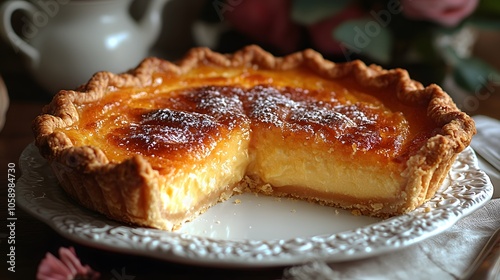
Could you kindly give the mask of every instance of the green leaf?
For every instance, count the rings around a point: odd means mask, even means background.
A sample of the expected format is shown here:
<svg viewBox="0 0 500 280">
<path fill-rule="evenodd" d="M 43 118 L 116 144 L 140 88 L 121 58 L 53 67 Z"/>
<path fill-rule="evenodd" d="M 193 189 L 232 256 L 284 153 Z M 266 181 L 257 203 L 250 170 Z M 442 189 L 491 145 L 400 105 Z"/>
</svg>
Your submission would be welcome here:
<svg viewBox="0 0 500 280">
<path fill-rule="evenodd" d="M 292 0 L 292 7 L 291 16 L 294 21 L 300 24 L 309 25 L 315 23 L 339 12 L 345 9 L 345 8 L 350 1 L 348 0 L 338 0 L 334 1 L 330 0 Z"/>
<path fill-rule="evenodd" d="M 499 15 L 500 15 L 500 1 L 496 0 L 483 0 L 479 1 L 478 6 L 476 9 L 475 13 L 480 14 Z"/>
<path fill-rule="evenodd" d="M 453 71 L 453 76 L 458 85 L 470 92 L 476 92 L 480 90 L 488 85 L 488 81 L 496 80 L 500 80 L 500 73 L 493 67 L 481 60 L 477 58 L 472 57 L 459 60 L 456 66 Z"/>
<path fill-rule="evenodd" d="M 391 59 L 391 52 L 393 41 L 393 37 L 390 31 L 386 28 L 382 26 L 376 21 L 370 18 L 365 18 L 363 19 L 349 20 L 342 23 L 332 32 L 332 36 L 350 51 L 362 54 L 384 64 L 389 63 Z"/>
</svg>

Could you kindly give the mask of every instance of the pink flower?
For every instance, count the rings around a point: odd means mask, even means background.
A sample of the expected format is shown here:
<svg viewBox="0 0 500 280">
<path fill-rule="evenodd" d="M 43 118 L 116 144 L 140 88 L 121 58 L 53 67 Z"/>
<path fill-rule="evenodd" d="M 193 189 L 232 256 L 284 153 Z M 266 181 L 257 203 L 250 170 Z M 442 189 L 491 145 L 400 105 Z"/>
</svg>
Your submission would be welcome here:
<svg viewBox="0 0 500 280">
<path fill-rule="evenodd" d="M 67 248 L 60 247 L 59 252 L 59 259 L 50 253 L 47 253 L 45 257 L 38 266 L 37 279 L 42 280 L 60 280 L 83 279 L 98 279 L 100 275 L 99 273 L 94 271 L 87 265 L 83 266 L 77 256 L 73 247 Z"/>
<path fill-rule="evenodd" d="M 401 0 L 404 15 L 410 19 L 423 20 L 427 20 L 435 22 L 444 26 L 451 27 L 455 26 L 474 11 L 477 5 L 479 0 L 438 0 L 440 1 L 432 0 Z"/>
<path fill-rule="evenodd" d="M 359 6 L 355 5 L 350 5 L 340 12 L 316 23 L 315 23 L 308 27 L 309 32 L 312 43 L 315 49 L 325 54 L 335 54 L 333 55 L 343 54 L 342 49 L 339 41 L 335 40 L 332 33 L 335 28 L 347 20 L 352 19 L 360 18 L 367 15 Z"/>
<path fill-rule="evenodd" d="M 232 10 L 228 10 L 224 15 L 234 28 L 259 43 L 269 44 L 283 52 L 291 52 L 296 50 L 300 42 L 301 32 L 300 26 L 294 23 L 290 17 L 290 9 L 291 5 L 289 0 L 253 0 L 251 1 L 243 1 L 239 4 L 234 6 Z"/>
</svg>

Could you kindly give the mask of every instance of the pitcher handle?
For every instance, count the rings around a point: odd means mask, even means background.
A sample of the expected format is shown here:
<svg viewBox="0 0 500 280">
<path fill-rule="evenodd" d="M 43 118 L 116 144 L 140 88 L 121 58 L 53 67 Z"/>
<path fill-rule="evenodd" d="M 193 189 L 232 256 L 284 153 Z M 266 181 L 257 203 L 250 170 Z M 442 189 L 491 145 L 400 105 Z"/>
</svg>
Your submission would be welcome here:
<svg viewBox="0 0 500 280">
<path fill-rule="evenodd" d="M 28 57 L 33 65 L 35 66 L 38 64 L 40 57 L 39 51 L 29 44 L 17 34 L 14 30 L 12 26 L 12 15 L 16 10 L 20 10 L 26 12 L 30 15 L 34 15 L 35 13 L 39 11 L 34 5 L 26 1 L 8 1 L 3 4 L 0 8 L 1 23 L 0 26 L 0 35 L 7 41 L 11 43 L 15 51 L 19 51 Z M 21 31 L 23 32 L 27 30 L 26 28 L 32 28 L 32 35 L 36 35 L 38 31 L 37 27 L 30 23 L 31 22 L 24 21 L 25 23 Z"/>
</svg>

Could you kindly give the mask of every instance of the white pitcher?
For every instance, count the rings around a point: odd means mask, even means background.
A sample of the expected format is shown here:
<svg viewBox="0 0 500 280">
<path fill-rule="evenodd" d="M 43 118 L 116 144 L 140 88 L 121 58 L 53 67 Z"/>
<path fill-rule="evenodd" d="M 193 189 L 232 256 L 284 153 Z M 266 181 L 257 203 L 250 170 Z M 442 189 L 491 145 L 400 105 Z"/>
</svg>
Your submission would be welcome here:
<svg viewBox="0 0 500 280">
<path fill-rule="evenodd" d="M 95 0 L 91 1 L 79 0 L 39 0 L 32 3 L 25 1 L 17 0 L 4 3 L 0 8 L 1 23 L 0 28 L 1 35 L 12 44 L 15 50 L 27 58 L 28 66 L 37 82 L 44 88 L 52 94 L 61 89 L 72 89 L 86 82 L 97 71 L 123 72 L 135 66 L 148 55 L 150 49 L 157 39 L 161 30 L 162 14 L 163 6 L 169 0 L 149 0 L 143 16 L 136 22 L 129 13 L 129 6 L 133 0 Z M 23 11 L 22 24 L 18 35 L 12 26 L 12 14 L 18 10 Z"/>
</svg>

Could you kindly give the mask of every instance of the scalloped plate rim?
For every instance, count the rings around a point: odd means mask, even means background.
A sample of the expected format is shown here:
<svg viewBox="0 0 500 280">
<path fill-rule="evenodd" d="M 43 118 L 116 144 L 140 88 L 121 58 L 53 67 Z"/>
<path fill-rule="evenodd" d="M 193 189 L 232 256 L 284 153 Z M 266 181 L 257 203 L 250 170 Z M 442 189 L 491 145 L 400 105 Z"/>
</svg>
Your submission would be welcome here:
<svg viewBox="0 0 500 280">
<path fill-rule="evenodd" d="M 64 229 L 55 221 L 53 216 L 36 212 L 43 209 L 43 205 L 30 201 L 38 199 L 34 197 L 26 198 L 29 193 L 33 194 L 33 190 L 29 190 L 30 180 L 26 178 L 34 172 L 27 161 L 34 160 L 36 164 L 46 165 L 46 161 L 39 155 L 34 143 L 30 143 L 23 151 L 19 160 L 22 175 L 16 183 L 16 191 L 24 195 L 16 194 L 16 203 L 25 211 L 46 224 L 62 236 L 77 243 L 91 247 L 121 253 L 147 257 L 184 264 L 214 267 L 237 268 L 254 268 L 293 265 L 315 260 L 323 260 L 329 262 L 338 262 L 362 259 L 387 253 L 402 249 L 439 234 L 452 226 L 459 220 L 483 206 L 493 196 L 493 187 L 487 175 L 479 169 L 477 158 L 472 148 L 468 147 L 461 153 L 470 156 L 470 165 L 478 175 L 477 180 L 483 180 L 482 190 L 473 198 L 477 200 L 472 204 L 466 207 L 458 207 L 459 213 L 439 222 L 435 228 L 402 242 L 396 246 L 382 245 L 366 251 L 362 251 L 351 254 L 343 254 L 343 252 L 318 254 L 304 250 L 310 255 L 305 255 L 301 252 L 294 254 L 262 256 L 227 258 L 220 254 L 220 258 L 186 255 L 178 255 L 174 252 L 160 249 L 153 250 L 129 248 L 122 245 L 117 245 L 98 239 L 84 238 Z M 280 240 L 270 240 L 266 241 L 254 240 L 234 241 L 192 236 L 184 233 L 168 232 L 150 228 L 134 227 L 111 220 L 100 214 L 84 208 L 72 201 L 57 185 L 51 184 L 53 188 L 57 187 L 57 191 L 67 202 L 79 215 L 96 217 L 102 223 L 112 226 L 111 230 L 124 229 L 129 232 L 142 231 L 149 233 L 156 237 L 155 233 L 175 239 L 201 240 L 210 244 L 221 244 L 245 245 L 250 246 L 254 243 L 261 245 L 270 243 L 271 245 L 282 244 L 288 244 L 296 239 Z M 320 235 L 310 238 L 309 243 L 313 239 L 327 239 L 366 230 L 380 226 L 387 226 L 392 222 L 404 222 L 404 218 L 412 218 L 416 211 L 355 229 L 333 234 Z M 449 186 L 437 192 L 443 192 L 452 187 Z M 424 203 L 419 209 L 426 207 Z M 42 207 L 33 209 L 33 206 Z M 107 237 L 114 239 L 113 235 Z M 48 198 L 44 196 L 39 198 Z"/>
</svg>

